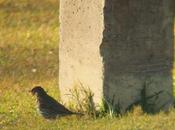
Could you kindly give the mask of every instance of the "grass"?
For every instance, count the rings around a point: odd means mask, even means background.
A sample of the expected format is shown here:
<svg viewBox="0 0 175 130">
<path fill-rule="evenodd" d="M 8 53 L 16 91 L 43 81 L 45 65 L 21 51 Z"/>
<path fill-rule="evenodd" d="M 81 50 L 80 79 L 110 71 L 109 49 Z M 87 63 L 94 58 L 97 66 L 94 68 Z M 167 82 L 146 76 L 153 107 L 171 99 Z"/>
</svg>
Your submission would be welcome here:
<svg viewBox="0 0 175 130">
<path fill-rule="evenodd" d="M 5 130 L 61 130 L 117 130 L 175 130 L 175 111 L 173 108 L 168 114 L 162 112 L 156 115 L 148 115 L 143 113 L 139 108 L 135 108 L 133 112 L 128 113 L 122 117 L 112 117 L 108 115 L 96 119 L 85 117 L 80 118 L 75 116 L 67 117 L 51 121 L 43 119 L 42 117 L 38 115 L 35 105 L 36 103 L 35 98 L 30 95 L 28 91 L 35 85 L 42 85 L 48 92 L 52 96 L 59 101 L 58 80 L 57 82 L 58 72 L 58 46 L 59 36 L 58 32 L 59 26 L 58 18 L 59 10 L 58 6 L 59 6 L 58 0 L 0 0 L 0 75 L 0 129 Z"/>
<path fill-rule="evenodd" d="M 58 32 L 59 23 L 58 20 L 58 9 L 59 5 L 57 0 L 39 0 L 36 2 L 33 0 L 18 0 L 18 2 L 15 0 L 0 0 L 0 71 L 2 75 L 9 77 L 9 76 L 22 77 L 25 79 L 38 79 L 38 77 L 44 78 L 53 78 L 57 75 L 58 69 L 57 65 L 58 59 L 58 39 L 59 41 Z M 32 72 L 36 70 L 35 74 Z"/>
</svg>

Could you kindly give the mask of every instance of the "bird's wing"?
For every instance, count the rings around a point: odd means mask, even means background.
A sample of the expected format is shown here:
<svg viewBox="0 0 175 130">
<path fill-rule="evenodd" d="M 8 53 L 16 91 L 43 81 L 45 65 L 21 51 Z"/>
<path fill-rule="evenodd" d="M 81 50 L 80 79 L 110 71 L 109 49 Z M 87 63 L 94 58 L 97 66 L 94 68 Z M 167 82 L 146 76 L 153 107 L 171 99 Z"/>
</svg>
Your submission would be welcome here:
<svg viewBox="0 0 175 130">
<path fill-rule="evenodd" d="M 50 109 L 53 109 L 51 110 L 59 114 L 73 114 L 73 112 L 72 112 L 66 108 L 61 104 L 55 100 L 55 99 L 48 95 L 45 97 L 45 99 L 48 105 L 47 107 Z"/>
<path fill-rule="evenodd" d="M 54 113 L 55 112 L 53 108 L 53 104 L 52 106 L 53 103 L 50 103 L 48 99 L 48 97 L 47 99 L 44 95 L 44 97 L 40 97 L 39 100 L 39 107 L 40 109 L 46 111 L 47 112 L 51 111 L 49 112 Z"/>
</svg>

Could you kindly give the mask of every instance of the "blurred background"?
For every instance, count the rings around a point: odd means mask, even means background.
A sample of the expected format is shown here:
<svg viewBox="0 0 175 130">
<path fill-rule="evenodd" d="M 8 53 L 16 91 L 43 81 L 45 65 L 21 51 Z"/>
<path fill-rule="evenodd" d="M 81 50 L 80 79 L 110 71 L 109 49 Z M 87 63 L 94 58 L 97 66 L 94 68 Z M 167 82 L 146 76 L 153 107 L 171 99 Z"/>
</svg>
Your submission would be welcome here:
<svg viewBox="0 0 175 130">
<path fill-rule="evenodd" d="M 57 99 L 59 98 L 58 87 L 58 57 L 59 27 L 59 0 L 0 0 L 0 129 L 5 126 L 12 125 L 21 120 L 22 122 L 31 117 L 35 115 L 37 116 L 34 99 L 32 97 L 28 92 L 32 87 L 36 85 L 43 85 L 48 92 Z"/>
<path fill-rule="evenodd" d="M 52 78 L 56 76 L 58 72 L 58 43 L 59 39 L 58 35 L 59 19 L 59 0 L 0 0 L 0 74 L 4 76 L 0 78 L 1 80 L 5 77 L 14 78 L 18 77 L 19 82 L 22 79 L 38 80 L 39 79 Z"/>
</svg>

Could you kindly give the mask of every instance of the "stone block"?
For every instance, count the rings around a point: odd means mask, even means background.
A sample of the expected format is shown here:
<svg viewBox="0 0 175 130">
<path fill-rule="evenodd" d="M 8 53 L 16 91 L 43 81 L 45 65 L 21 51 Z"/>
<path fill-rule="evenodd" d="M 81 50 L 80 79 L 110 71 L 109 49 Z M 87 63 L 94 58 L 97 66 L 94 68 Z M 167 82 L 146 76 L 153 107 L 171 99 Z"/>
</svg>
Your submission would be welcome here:
<svg viewBox="0 0 175 130">
<path fill-rule="evenodd" d="M 60 0 L 60 27 L 59 70 L 59 86 L 61 91 L 61 95 L 63 100 L 67 99 L 68 90 L 72 88 L 77 82 L 80 82 L 91 89 L 94 94 L 94 102 L 99 105 L 103 97 L 108 102 L 112 104 L 113 108 L 120 113 L 124 113 L 136 104 L 140 104 L 146 112 L 154 113 L 163 110 L 167 110 L 173 105 L 173 93 L 172 89 L 173 85 L 172 75 L 173 59 L 173 40 L 173 0 L 115 0 L 111 1 L 107 0 Z"/>
</svg>

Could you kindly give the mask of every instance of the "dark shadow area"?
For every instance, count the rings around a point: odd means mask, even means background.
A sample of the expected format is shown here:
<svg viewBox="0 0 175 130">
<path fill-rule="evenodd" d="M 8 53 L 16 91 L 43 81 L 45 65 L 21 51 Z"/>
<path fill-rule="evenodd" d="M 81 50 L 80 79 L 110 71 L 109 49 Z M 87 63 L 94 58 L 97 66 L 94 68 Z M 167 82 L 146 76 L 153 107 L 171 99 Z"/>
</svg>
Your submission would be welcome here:
<svg viewBox="0 0 175 130">
<path fill-rule="evenodd" d="M 103 58 L 104 68 L 104 87 L 103 89 L 105 100 L 113 105 L 113 108 L 120 113 L 125 113 L 130 107 L 138 102 L 141 102 L 138 104 L 142 104 L 143 110 L 149 113 L 155 113 L 161 110 L 168 110 L 169 107 L 172 106 L 173 98 L 173 81 L 172 74 L 174 50 L 173 42 L 174 40 L 173 21 L 172 0 L 164 1 L 166 0 L 132 0 L 134 1 L 126 0 L 111 0 L 113 1 L 106 0 L 104 10 L 104 20 L 105 28 L 103 34 L 103 39 L 102 43 L 100 47 L 100 52 Z"/>
</svg>

